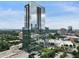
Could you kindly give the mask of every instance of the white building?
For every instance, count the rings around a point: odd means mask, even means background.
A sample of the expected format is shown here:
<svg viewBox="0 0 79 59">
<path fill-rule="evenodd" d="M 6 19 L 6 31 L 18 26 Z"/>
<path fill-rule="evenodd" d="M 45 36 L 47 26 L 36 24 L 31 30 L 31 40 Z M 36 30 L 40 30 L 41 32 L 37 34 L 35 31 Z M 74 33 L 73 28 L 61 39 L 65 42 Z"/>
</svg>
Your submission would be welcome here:
<svg viewBox="0 0 79 59">
<path fill-rule="evenodd" d="M 23 32 L 20 32 L 19 35 L 19 39 L 22 40 L 23 40 Z"/>
<path fill-rule="evenodd" d="M 63 45 L 72 45 L 73 47 L 73 43 L 70 41 L 64 41 L 60 39 L 61 40 L 55 40 L 51 39 L 50 38 L 49 43 L 53 43 L 57 46 L 61 47 Z"/>
</svg>

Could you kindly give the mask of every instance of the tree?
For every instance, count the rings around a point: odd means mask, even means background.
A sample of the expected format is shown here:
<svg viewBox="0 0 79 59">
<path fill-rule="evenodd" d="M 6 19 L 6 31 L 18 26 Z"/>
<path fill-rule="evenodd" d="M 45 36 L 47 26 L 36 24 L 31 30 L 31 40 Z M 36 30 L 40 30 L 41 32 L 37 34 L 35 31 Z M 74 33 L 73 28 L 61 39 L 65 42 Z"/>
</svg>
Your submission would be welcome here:
<svg viewBox="0 0 79 59">
<path fill-rule="evenodd" d="M 74 51 L 72 53 L 74 56 L 74 58 L 79 58 L 79 45 L 77 48 L 78 52 Z"/>
<path fill-rule="evenodd" d="M 75 58 L 79 58 L 79 54 L 77 54 L 73 57 Z"/>
<path fill-rule="evenodd" d="M 0 40 L 0 51 L 3 51 L 9 49 L 10 45 L 8 42 L 9 41 L 4 40 Z"/>
<path fill-rule="evenodd" d="M 54 34 L 55 38 L 59 38 L 60 36 L 60 34 L 56 33 Z"/>
<path fill-rule="evenodd" d="M 55 49 L 51 49 L 45 48 L 41 51 L 41 58 L 54 58 L 56 51 L 55 53 Z"/>
<path fill-rule="evenodd" d="M 77 48 L 79 54 L 79 45 Z"/>
<path fill-rule="evenodd" d="M 73 51 L 72 54 L 75 55 L 78 53 L 75 51 Z"/>
<path fill-rule="evenodd" d="M 16 44 L 20 42 L 11 42 L 13 43 L 9 42 L 13 40 L 17 40 L 20 39 L 16 36 L 18 36 L 18 32 L 14 31 L 0 31 L 0 51 L 3 51 L 9 49 L 10 46 Z"/>
<path fill-rule="evenodd" d="M 48 38 L 51 39 L 56 39 L 56 37 L 54 35 L 50 34 L 49 34 Z"/>
</svg>

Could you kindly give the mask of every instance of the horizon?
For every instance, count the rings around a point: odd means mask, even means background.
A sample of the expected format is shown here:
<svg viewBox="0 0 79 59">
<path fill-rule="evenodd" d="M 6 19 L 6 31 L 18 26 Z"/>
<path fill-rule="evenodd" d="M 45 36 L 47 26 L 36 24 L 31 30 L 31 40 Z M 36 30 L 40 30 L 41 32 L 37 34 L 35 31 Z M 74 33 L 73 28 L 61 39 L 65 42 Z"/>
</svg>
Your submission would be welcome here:
<svg viewBox="0 0 79 59">
<path fill-rule="evenodd" d="M 79 29 L 79 21 L 78 23 L 79 19 L 79 2 L 77 1 L 43 1 L 45 2 L 41 1 L 33 1 L 39 4 L 44 7 L 45 7 L 45 12 L 46 10 L 45 15 L 46 13 L 45 22 L 45 26 L 50 28 L 51 29 L 55 29 L 66 28 L 66 30 L 68 26 L 72 26 L 74 30 L 75 29 Z M 29 3 L 29 1 L 0 1 L 0 14 L 1 12 L 0 17 L 0 29 L 22 29 L 22 28 L 24 25 L 24 5 L 25 5 Z"/>
</svg>

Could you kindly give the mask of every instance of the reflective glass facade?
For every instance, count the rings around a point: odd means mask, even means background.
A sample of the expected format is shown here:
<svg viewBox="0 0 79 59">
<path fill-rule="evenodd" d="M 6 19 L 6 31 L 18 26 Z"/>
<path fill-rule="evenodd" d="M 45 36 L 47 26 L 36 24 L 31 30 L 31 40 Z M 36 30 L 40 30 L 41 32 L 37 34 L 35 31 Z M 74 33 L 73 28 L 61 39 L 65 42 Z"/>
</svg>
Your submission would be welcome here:
<svg viewBox="0 0 79 59">
<path fill-rule="evenodd" d="M 44 28 L 45 21 L 44 20 L 45 16 L 44 12 L 45 14 L 45 8 L 40 6 L 40 5 L 37 4 L 33 2 L 28 3 L 30 4 L 25 5 L 26 16 L 25 17 L 25 28 L 26 26 L 29 30 L 37 28 L 38 29 L 44 29 L 45 27 Z"/>
<path fill-rule="evenodd" d="M 43 32 L 41 31 L 45 29 L 45 25 L 44 27 L 45 23 L 45 18 L 44 20 L 45 16 L 45 13 L 44 15 L 45 11 L 45 8 L 41 6 L 34 2 L 30 2 L 29 4 L 25 5 L 25 21 L 23 31 L 23 47 L 25 50 L 29 50 L 33 49 L 31 50 L 35 49 L 33 50 L 38 49 L 35 47 L 37 46 L 39 45 L 34 41 L 38 40 L 38 38 L 34 38 L 33 35 L 39 34 Z M 38 47 L 38 48 L 39 48 L 40 47 Z M 36 45 L 36 46 L 35 46 L 35 45 Z"/>
</svg>

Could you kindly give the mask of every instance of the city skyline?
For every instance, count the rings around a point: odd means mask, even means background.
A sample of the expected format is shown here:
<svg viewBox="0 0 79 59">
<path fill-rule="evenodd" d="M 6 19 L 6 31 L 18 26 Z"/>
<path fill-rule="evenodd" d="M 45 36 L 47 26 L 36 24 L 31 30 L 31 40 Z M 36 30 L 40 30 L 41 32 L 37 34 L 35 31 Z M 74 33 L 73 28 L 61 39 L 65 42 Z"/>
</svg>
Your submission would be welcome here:
<svg viewBox="0 0 79 59">
<path fill-rule="evenodd" d="M 79 21 L 78 23 L 79 19 L 79 16 L 78 18 L 79 14 L 79 10 L 78 12 L 79 8 L 79 2 L 74 2 L 76 1 L 72 2 L 64 2 L 66 1 L 62 2 L 63 1 L 58 2 L 52 1 L 53 2 L 49 1 L 51 2 L 47 1 L 42 2 L 44 1 L 37 1 L 39 2 L 35 1 L 37 3 L 45 7 L 46 11 L 45 10 L 46 16 L 45 21 L 45 25 L 51 29 L 55 29 L 66 28 L 69 26 L 71 26 L 75 29 L 79 29 Z M 0 14 L 1 12 L 0 17 L 0 29 L 21 29 L 24 25 L 24 7 L 23 6 L 28 3 L 30 2 L 26 1 L 22 1 L 24 2 L 20 1 L 11 1 L 7 2 L 7 1 L 2 2 L 1 0 L 0 5 Z"/>
</svg>

